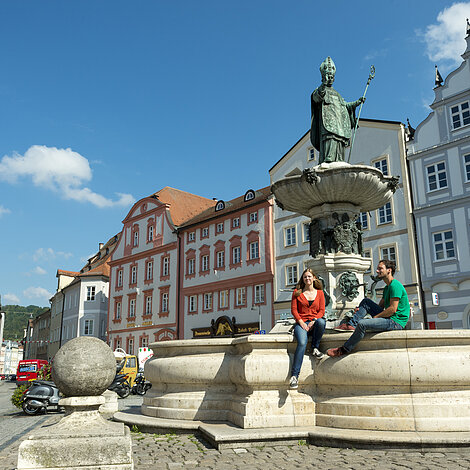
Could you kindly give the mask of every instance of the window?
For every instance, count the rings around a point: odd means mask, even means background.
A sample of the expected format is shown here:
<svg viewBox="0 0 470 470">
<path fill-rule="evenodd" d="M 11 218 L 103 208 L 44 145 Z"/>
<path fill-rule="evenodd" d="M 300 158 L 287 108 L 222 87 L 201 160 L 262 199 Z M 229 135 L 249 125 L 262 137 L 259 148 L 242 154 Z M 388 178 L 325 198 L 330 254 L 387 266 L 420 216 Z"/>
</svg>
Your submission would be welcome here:
<svg viewBox="0 0 470 470">
<path fill-rule="evenodd" d="M 145 308 L 145 314 L 147 315 L 151 315 L 152 311 L 152 296 L 148 296 L 146 297 Z"/>
<path fill-rule="evenodd" d="M 123 271 L 124 270 L 120 269 L 117 274 L 118 274 L 117 281 L 117 287 L 122 287 L 123 283 Z"/>
<path fill-rule="evenodd" d="M 297 265 L 289 265 L 287 266 L 286 267 L 286 285 L 295 285 L 297 282 L 297 275 L 298 277 L 297 270 Z"/>
<path fill-rule="evenodd" d="M 138 231 L 135 231 L 134 234 L 133 242 L 133 246 L 136 247 L 138 246 L 139 239 L 139 235 Z"/>
<path fill-rule="evenodd" d="M 224 231 L 224 223 L 218 223 L 216 229 L 217 233 L 223 233 Z"/>
<path fill-rule="evenodd" d="M 388 202 L 387 204 L 382 207 L 378 209 L 378 223 L 379 225 L 383 224 L 390 223 L 393 221 L 392 210 L 391 202 Z"/>
<path fill-rule="evenodd" d="M 236 289 L 236 305 L 239 306 L 245 305 L 246 297 L 246 291 L 245 287 L 241 287 Z"/>
<path fill-rule="evenodd" d="M 195 312 L 197 309 L 197 297 L 194 295 L 190 296 L 189 297 L 189 312 Z"/>
<path fill-rule="evenodd" d="M 148 346 L 148 338 L 149 337 L 145 336 L 143 337 L 142 337 L 140 341 L 142 349 L 143 348 L 147 348 Z"/>
<path fill-rule="evenodd" d="M 224 290 L 219 292 L 219 308 L 228 308 L 229 291 L 228 290 Z"/>
<path fill-rule="evenodd" d="M 232 219 L 232 228 L 238 228 L 240 225 L 240 221 L 239 217 Z"/>
<path fill-rule="evenodd" d="M 169 295 L 168 293 L 164 293 L 162 294 L 161 303 L 161 312 L 168 312 L 168 305 Z"/>
<path fill-rule="evenodd" d="M 95 299 L 95 286 L 88 286 L 87 289 L 87 301 L 94 301 Z"/>
<path fill-rule="evenodd" d="M 303 242 L 305 243 L 310 241 L 310 234 L 309 223 L 303 223 Z"/>
<path fill-rule="evenodd" d="M 205 227 L 201 229 L 201 238 L 205 238 L 209 236 L 209 231 L 208 227 Z"/>
<path fill-rule="evenodd" d="M 433 233 L 434 256 L 436 261 L 451 259 L 455 258 L 455 251 L 453 238 L 453 234 L 451 230 Z"/>
<path fill-rule="evenodd" d="M 134 355 L 134 340 L 133 338 L 129 338 L 128 341 L 127 353 L 130 355 Z"/>
<path fill-rule="evenodd" d="M 259 258 L 259 242 L 257 241 L 250 243 L 249 248 L 250 246 L 250 259 L 255 259 Z"/>
<path fill-rule="evenodd" d="M 385 246 L 387 247 L 382 247 L 380 248 L 380 252 L 381 256 L 380 259 L 387 259 L 393 261 L 397 263 L 396 249 L 395 246 Z"/>
<path fill-rule="evenodd" d="M 439 163 L 427 166 L 426 169 L 428 184 L 428 190 L 433 191 L 438 189 L 447 188 L 447 182 L 446 169 L 445 162 L 439 162 Z"/>
<path fill-rule="evenodd" d="M 147 280 L 149 280 L 153 279 L 153 262 L 151 261 L 150 260 L 147 264 Z"/>
<path fill-rule="evenodd" d="M 381 171 L 382 171 L 383 175 L 388 175 L 388 166 L 387 159 L 381 159 L 381 160 L 374 162 L 374 166 Z"/>
<path fill-rule="evenodd" d="M 84 335 L 93 335 L 93 319 L 86 319 L 84 323 Z"/>
<path fill-rule="evenodd" d="M 132 266 L 131 271 L 131 284 L 135 284 L 137 281 L 137 266 Z"/>
<path fill-rule="evenodd" d="M 115 319 L 117 319 L 117 320 L 121 318 L 121 302 L 117 302 L 116 305 L 115 315 Z"/>
<path fill-rule="evenodd" d="M 194 274 L 195 272 L 195 259 L 193 258 L 189 259 L 188 260 L 188 275 Z"/>
<path fill-rule="evenodd" d="M 366 212 L 361 212 L 358 217 L 358 221 L 360 222 L 362 230 L 368 230 L 369 228 L 369 222 L 368 213 Z"/>
<path fill-rule="evenodd" d="M 264 303 L 264 285 L 262 284 L 260 285 L 255 285 L 254 288 L 254 302 L 255 304 Z"/>
<path fill-rule="evenodd" d="M 239 246 L 232 248 L 232 264 L 239 264 L 241 261 L 240 253 L 241 251 Z"/>
<path fill-rule="evenodd" d="M 225 202 L 223 200 L 219 200 L 221 201 L 218 201 L 215 207 L 215 211 L 219 211 L 224 209 L 225 207 Z"/>
<path fill-rule="evenodd" d="M 204 310 L 211 310 L 212 308 L 212 293 L 208 293 L 204 294 Z"/>
<path fill-rule="evenodd" d="M 365 273 L 365 274 L 369 274 L 371 273 L 371 269 L 373 264 L 372 255 L 372 251 L 371 249 L 367 249 L 365 250 L 364 251 L 363 256 L 367 258 L 371 258 L 371 265 Z"/>
<path fill-rule="evenodd" d="M 135 317 L 135 310 L 136 300 L 134 299 L 130 299 L 129 304 L 129 317 Z"/>
<path fill-rule="evenodd" d="M 149 226 L 148 229 L 148 241 L 152 241 L 153 240 L 154 232 L 154 228 L 153 226 Z"/>
<path fill-rule="evenodd" d="M 469 101 L 462 103 L 452 107 L 451 108 L 452 121 L 453 129 L 456 129 L 466 125 L 470 124 L 470 116 Z"/>
<path fill-rule="evenodd" d="M 163 258 L 162 271 L 162 276 L 169 276 L 169 265 L 170 261 L 169 257 L 165 257 Z"/>
<path fill-rule="evenodd" d="M 314 160 L 315 156 L 315 152 L 313 147 L 310 147 L 308 150 L 308 160 Z"/>
<path fill-rule="evenodd" d="M 190 232 L 188 235 L 188 241 L 190 242 L 195 240 L 195 232 Z"/>
<path fill-rule="evenodd" d="M 245 194 L 244 198 L 244 202 L 246 202 L 255 198 L 255 193 L 254 191 L 250 189 Z"/>
<path fill-rule="evenodd" d="M 296 244 L 296 229 L 295 225 L 290 227 L 286 227 L 284 230 L 285 240 L 285 246 L 295 246 Z"/>
<path fill-rule="evenodd" d="M 465 168 L 466 180 L 468 182 L 470 182 L 470 154 L 468 154 L 464 156 L 464 164 Z"/>
<path fill-rule="evenodd" d="M 249 222 L 257 222 L 258 220 L 258 214 L 257 212 L 253 212 L 249 214 Z"/>
<path fill-rule="evenodd" d="M 207 271 L 209 268 L 209 255 L 203 255 L 201 259 L 201 271 Z"/>
<path fill-rule="evenodd" d="M 224 267 L 225 263 L 225 252 L 223 251 L 218 251 L 216 254 L 217 269 L 218 268 Z"/>
</svg>

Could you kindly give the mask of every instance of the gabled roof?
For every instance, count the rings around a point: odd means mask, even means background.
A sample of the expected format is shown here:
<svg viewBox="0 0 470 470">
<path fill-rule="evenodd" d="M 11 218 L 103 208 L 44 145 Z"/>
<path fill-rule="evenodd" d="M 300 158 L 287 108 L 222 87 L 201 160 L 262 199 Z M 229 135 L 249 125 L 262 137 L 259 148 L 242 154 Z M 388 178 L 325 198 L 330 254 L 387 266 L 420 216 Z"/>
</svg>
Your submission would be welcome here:
<svg viewBox="0 0 470 470">
<path fill-rule="evenodd" d="M 254 191 L 255 198 L 245 202 L 245 195 L 241 196 L 229 201 L 225 201 L 225 208 L 216 212 L 214 207 L 207 209 L 194 217 L 190 219 L 180 226 L 182 228 L 199 223 L 231 213 L 248 206 L 251 206 L 267 199 L 272 194 L 271 191 L 270 186 Z"/>
<path fill-rule="evenodd" d="M 170 206 L 169 209 L 173 223 L 177 226 L 181 225 L 203 211 L 216 205 L 216 201 L 189 193 L 184 191 L 169 187 L 165 187 L 154 194 L 150 197 L 154 197 L 159 201 Z"/>
<path fill-rule="evenodd" d="M 57 272 L 56 277 L 62 275 L 70 277 L 75 277 L 79 275 L 81 273 L 77 272 L 70 271 L 58 269 Z"/>
</svg>

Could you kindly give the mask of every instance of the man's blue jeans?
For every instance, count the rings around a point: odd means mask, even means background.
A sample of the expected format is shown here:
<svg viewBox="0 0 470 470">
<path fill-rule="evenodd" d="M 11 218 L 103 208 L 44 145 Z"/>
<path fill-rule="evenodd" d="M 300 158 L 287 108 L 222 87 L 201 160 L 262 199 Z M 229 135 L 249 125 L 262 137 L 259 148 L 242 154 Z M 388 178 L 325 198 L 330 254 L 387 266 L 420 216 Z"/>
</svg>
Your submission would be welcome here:
<svg viewBox="0 0 470 470">
<path fill-rule="evenodd" d="M 324 318 L 319 318 L 315 320 L 313 328 L 308 331 L 305 330 L 297 323 L 294 328 L 294 336 L 297 342 L 297 347 L 294 356 L 291 375 L 297 377 L 299 375 L 305 352 L 308 340 L 308 336 L 312 336 L 312 348 L 318 348 L 326 326 L 326 322 Z"/>
<path fill-rule="evenodd" d="M 382 331 L 399 330 L 403 329 L 403 327 L 389 318 L 379 318 L 365 319 L 363 318 L 368 312 L 373 316 L 379 313 L 383 310 L 374 302 L 366 298 L 359 304 L 359 309 L 348 323 L 356 328 L 354 332 L 348 340 L 344 343 L 343 348 L 346 352 L 351 352 L 363 338 L 367 331 L 373 331 L 378 332 Z"/>
</svg>

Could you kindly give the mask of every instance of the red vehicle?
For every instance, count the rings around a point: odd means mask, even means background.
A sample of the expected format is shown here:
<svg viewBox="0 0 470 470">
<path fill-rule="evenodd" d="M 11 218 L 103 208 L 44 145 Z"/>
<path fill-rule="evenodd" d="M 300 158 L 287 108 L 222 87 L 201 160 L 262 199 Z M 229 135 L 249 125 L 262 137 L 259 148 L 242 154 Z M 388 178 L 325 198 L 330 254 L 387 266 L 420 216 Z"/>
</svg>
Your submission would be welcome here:
<svg viewBox="0 0 470 470">
<path fill-rule="evenodd" d="M 38 379 L 37 374 L 39 370 L 43 367 L 48 364 L 48 360 L 36 359 L 32 359 L 28 360 L 20 360 L 18 364 L 16 379 L 16 384 L 21 385 L 26 383 Z"/>
</svg>

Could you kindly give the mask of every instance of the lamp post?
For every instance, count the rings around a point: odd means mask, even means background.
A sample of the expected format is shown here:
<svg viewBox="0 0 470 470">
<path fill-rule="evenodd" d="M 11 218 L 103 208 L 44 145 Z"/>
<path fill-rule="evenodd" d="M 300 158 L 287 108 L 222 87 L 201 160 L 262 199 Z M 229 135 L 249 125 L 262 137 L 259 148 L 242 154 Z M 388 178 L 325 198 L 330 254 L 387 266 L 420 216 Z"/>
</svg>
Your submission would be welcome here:
<svg viewBox="0 0 470 470">
<path fill-rule="evenodd" d="M 258 310 L 259 320 L 259 330 L 261 333 L 262 327 L 261 310 L 261 305 L 258 304 L 257 306 L 253 305 L 251 309 L 252 311 Z"/>
</svg>

